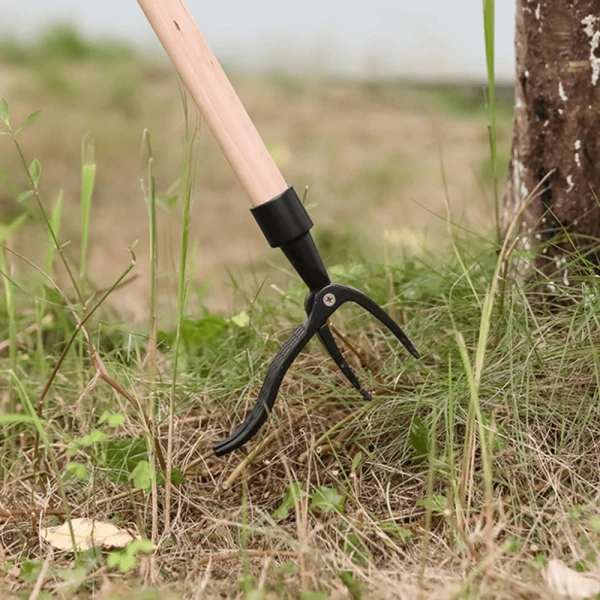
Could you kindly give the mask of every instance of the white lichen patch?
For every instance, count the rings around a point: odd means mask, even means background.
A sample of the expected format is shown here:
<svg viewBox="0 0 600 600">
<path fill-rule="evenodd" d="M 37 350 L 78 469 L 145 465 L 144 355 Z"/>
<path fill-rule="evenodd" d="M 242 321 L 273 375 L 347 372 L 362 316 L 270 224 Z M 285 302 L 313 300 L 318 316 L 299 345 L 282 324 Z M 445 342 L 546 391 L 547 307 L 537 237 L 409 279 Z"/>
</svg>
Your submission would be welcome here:
<svg viewBox="0 0 600 600">
<path fill-rule="evenodd" d="M 589 14 L 580 22 L 585 26 L 584 31 L 588 37 L 593 37 L 594 33 L 594 25 L 598 18 L 597 16 Z"/>
<path fill-rule="evenodd" d="M 568 175 L 566 179 L 568 184 L 567 193 L 569 193 L 573 190 L 574 186 L 573 177 L 570 175 Z"/>
<path fill-rule="evenodd" d="M 596 57 L 596 53 L 600 47 L 600 30 L 596 31 L 595 27 L 598 17 L 594 15 L 587 15 L 581 22 L 584 26 L 584 31 L 590 39 L 590 54 L 589 59 L 592 70 L 592 83 L 595 87 L 600 77 L 600 58 Z"/>
<path fill-rule="evenodd" d="M 566 102 L 568 99 L 567 95 L 566 95 L 564 87 L 562 81 L 560 81 L 559 84 L 559 96 L 563 102 Z"/>
<path fill-rule="evenodd" d="M 537 20 L 539 21 L 541 18 L 541 4 L 538 3 L 537 7 L 535 11 L 535 15 Z"/>
<path fill-rule="evenodd" d="M 581 168 L 582 166 L 580 155 L 579 151 L 581 150 L 582 146 L 581 140 L 577 140 L 574 145 L 575 149 L 574 159 L 578 167 Z"/>
</svg>

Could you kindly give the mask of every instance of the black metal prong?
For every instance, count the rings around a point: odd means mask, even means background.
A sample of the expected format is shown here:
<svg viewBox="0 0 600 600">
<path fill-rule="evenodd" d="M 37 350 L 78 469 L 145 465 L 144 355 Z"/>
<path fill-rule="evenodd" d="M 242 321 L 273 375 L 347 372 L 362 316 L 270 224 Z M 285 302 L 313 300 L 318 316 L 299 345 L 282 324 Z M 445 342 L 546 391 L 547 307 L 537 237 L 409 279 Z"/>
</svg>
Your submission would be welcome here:
<svg viewBox="0 0 600 600">
<path fill-rule="evenodd" d="M 375 317 L 391 331 L 413 357 L 419 359 L 420 355 L 408 337 L 391 317 L 377 304 L 363 293 L 355 289 L 351 289 L 350 297 L 347 300 L 358 304 Z"/>
<path fill-rule="evenodd" d="M 282 346 L 270 365 L 255 405 L 242 424 L 228 437 L 213 447 L 215 454 L 221 456 L 238 449 L 250 440 L 260 429 L 267 419 L 274 405 L 280 386 L 287 371 L 293 362 L 316 332 L 316 327 L 310 327 L 310 322 L 306 321 L 299 326 Z"/>
<path fill-rule="evenodd" d="M 328 326 L 326 325 L 319 329 L 318 336 L 321 342 L 341 371 L 352 385 L 361 394 L 365 401 L 373 399 L 370 391 L 363 387 L 356 374 L 345 359 L 332 334 Z"/>
<path fill-rule="evenodd" d="M 367 296 L 352 287 L 334 284 L 330 284 L 315 292 L 311 292 L 306 302 L 308 318 L 299 326 L 282 346 L 270 365 L 255 405 L 242 424 L 227 438 L 214 446 L 214 451 L 217 456 L 222 456 L 238 449 L 250 440 L 260 429 L 270 415 L 284 377 L 293 362 L 314 335 L 318 336 L 342 372 L 366 400 L 370 399 L 370 393 L 362 387 L 358 378 L 344 358 L 327 325 L 328 319 L 339 307 L 348 302 L 355 302 L 373 315 L 389 329 L 415 358 L 419 358 L 419 354 L 403 331 L 387 313 Z"/>
</svg>

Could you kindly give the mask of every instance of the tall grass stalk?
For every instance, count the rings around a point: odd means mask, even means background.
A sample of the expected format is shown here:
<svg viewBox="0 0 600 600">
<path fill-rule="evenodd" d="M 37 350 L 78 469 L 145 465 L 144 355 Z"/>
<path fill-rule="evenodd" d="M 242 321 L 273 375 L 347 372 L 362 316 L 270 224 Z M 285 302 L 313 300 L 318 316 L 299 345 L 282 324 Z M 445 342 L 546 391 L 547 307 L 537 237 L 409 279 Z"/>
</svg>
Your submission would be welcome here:
<svg viewBox="0 0 600 600">
<path fill-rule="evenodd" d="M 174 354 L 173 373 L 169 405 L 168 444 L 167 449 L 167 462 L 165 488 L 165 503 L 164 518 L 165 532 L 170 528 L 171 489 L 172 483 L 171 479 L 174 431 L 174 409 L 181 345 L 182 328 L 185 316 L 188 289 L 187 270 L 193 185 L 195 171 L 194 166 L 198 127 L 197 123 L 192 129 L 190 119 L 186 94 L 182 90 L 182 97 L 185 121 L 184 156 L 182 187 L 182 239 L 177 291 L 177 324 L 174 345 Z"/>
<path fill-rule="evenodd" d="M 154 162 L 150 132 L 145 128 L 143 135 L 142 146 L 146 146 L 148 158 L 147 173 L 147 181 L 145 187 L 142 179 L 142 185 L 149 215 L 150 272 L 149 334 L 147 354 L 146 358 L 148 362 L 149 372 L 152 380 L 156 374 L 157 352 L 157 294 L 158 260 L 157 211 L 157 203 L 154 170 Z M 152 477 L 152 517 L 151 540 L 156 543 L 158 536 L 158 494 L 156 477 Z M 156 439 L 156 424 L 157 405 L 155 399 L 155 395 L 151 393 L 149 397 L 149 405 L 147 409 L 150 415 L 150 421 L 153 429 L 151 433 L 152 439 Z M 154 448 L 149 448 L 150 464 L 152 471 L 156 473 L 156 464 Z"/>
<path fill-rule="evenodd" d="M 483 0 L 484 30 L 485 39 L 487 74 L 488 78 L 488 131 L 489 137 L 491 170 L 493 182 L 494 203 L 496 226 L 497 240 L 499 244 L 501 240 L 500 219 L 500 206 L 498 178 L 497 143 L 497 113 L 495 79 L 495 0 Z"/>
<path fill-rule="evenodd" d="M 154 162 L 150 132 L 146 128 L 143 135 L 143 142 L 145 144 L 148 157 L 147 174 L 147 180 L 145 188 L 146 203 L 149 215 L 150 275 L 149 323 L 148 355 L 147 356 L 151 375 L 154 375 L 156 367 L 157 339 L 157 303 L 158 255 L 157 210 L 157 202 L 154 169 Z"/>
<path fill-rule="evenodd" d="M 92 200 L 95 183 L 96 173 L 96 164 L 94 158 L 94 149 L 93 144 L 84 139 L 82 146 L 81 199 L 81 246 L 80 277 L 83 283 L 87 277 L 89 230 Z"/>
<path fill-rule="evenodd" d="M 58 239 L 62 217 L 62 208 L 64 195 L 62 189 L 57 195 L 56 199 L 51 212 L 49 221 L 50 231 L 48 232 L 49 242 L 46 254 L 45 267 L 45 273 L 51 278 L 53 274 L 53 266 L 56 250 L 56 246 L 53 242 L 53 239 Z"/>
</svg>

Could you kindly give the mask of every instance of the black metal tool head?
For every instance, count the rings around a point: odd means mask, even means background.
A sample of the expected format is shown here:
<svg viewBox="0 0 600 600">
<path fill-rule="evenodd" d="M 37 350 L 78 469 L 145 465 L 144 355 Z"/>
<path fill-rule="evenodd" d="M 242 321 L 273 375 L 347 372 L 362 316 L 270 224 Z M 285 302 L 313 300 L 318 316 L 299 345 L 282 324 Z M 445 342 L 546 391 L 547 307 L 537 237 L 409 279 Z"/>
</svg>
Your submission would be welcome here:
<svg viewBox="0 0 600 600">
<path fill-rule="evenodd" d="M 363 293 L 353 287 L 331 283 L 319 289 L 309 292 L 305 302 L 307 318 L 292 334 L 283 345 L 271 363 L 254 407 L 243 423 L 226 439 L 214 446 L 214 452 L 218 457 L 238 449 L 249 441 L 260 429 L 267 419 L 273 408 L 281 384 L 286 373 L 296 358 L 312 338 L 316 335 L 348 380 L 361 394 L 366 401 L 371 399 L 370 391 L 364 389 L 356 375 L 344 358 L 327 324 L 329 319 L 342 305 L 352 302 L 362 307 L 389 329 L 412 356 L 419 359 L 419 354 L 407 336 L 391 317 L 377 304 Z"/>
</svg>

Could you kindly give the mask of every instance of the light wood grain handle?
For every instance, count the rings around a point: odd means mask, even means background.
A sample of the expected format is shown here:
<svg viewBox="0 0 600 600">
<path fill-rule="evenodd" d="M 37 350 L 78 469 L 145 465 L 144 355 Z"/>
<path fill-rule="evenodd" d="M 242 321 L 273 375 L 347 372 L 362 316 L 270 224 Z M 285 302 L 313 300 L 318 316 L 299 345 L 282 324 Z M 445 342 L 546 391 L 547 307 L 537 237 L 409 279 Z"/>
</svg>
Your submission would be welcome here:
<svg viewBox="0 0 600 600">
<path fill-rule="evenodd" d="M 193 99 L 224 154 L 249 196 L 253 207 L 262 204 L 283 193 L 288 186 L 218 61 L 206 42 L 184 2 L 180 0 L 137 0 L 176 69 L 184 85 Z"/>
</svg>

